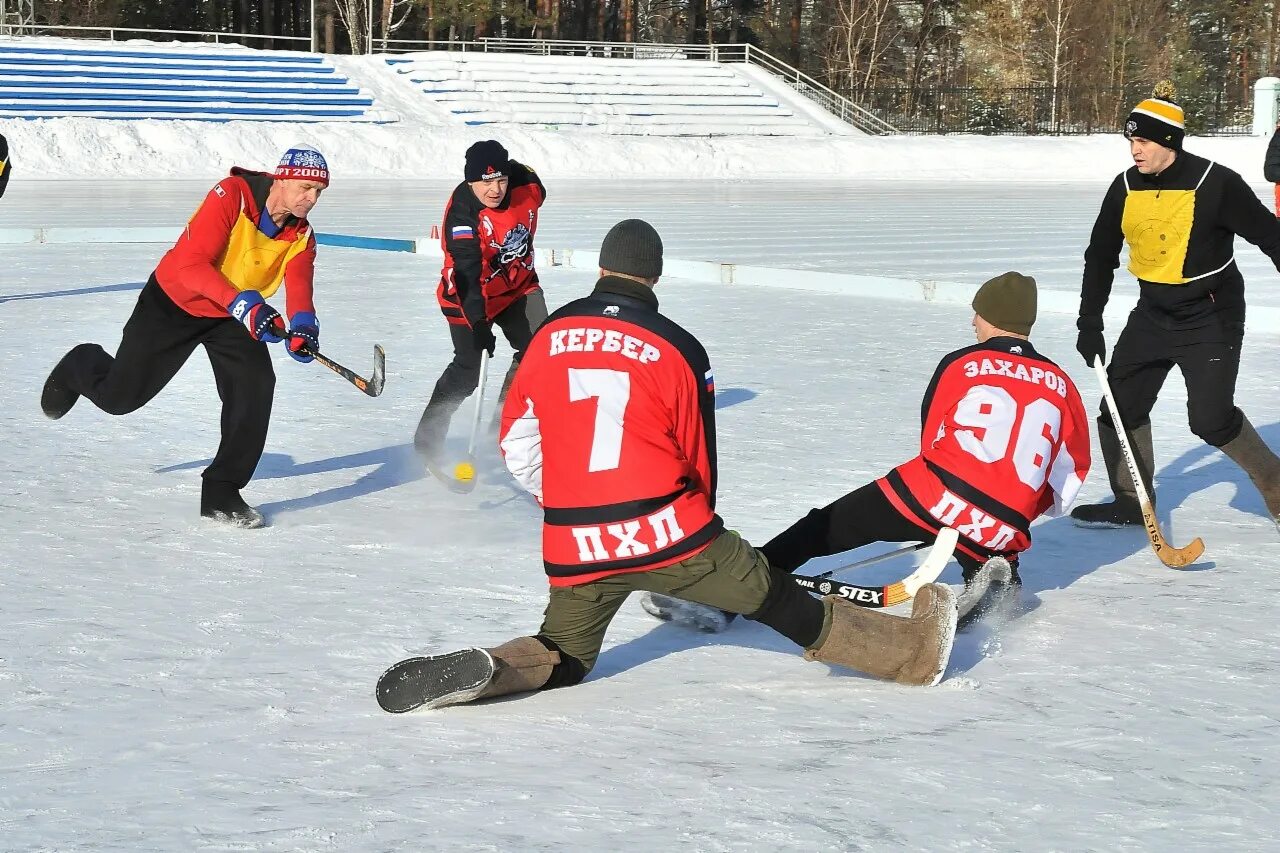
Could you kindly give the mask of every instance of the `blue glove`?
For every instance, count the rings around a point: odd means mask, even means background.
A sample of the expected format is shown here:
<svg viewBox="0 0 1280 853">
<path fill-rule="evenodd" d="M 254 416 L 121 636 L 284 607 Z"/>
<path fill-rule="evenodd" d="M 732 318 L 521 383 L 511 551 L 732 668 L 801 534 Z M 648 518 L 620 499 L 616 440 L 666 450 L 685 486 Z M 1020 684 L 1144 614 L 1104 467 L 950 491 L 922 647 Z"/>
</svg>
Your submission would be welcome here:
<svg viewBox="0 0 1280 853">
<path fill-rule="evenodd" d="M 314 354 L 319 351 L 319 333 L 318 320 L 313 312 L 299 312 L 293 316 L 286 342 L 286 346 L 290 356 L 301 363 L 308 363 L 314 360 Z"/>
<path fill-rule="evenodd" d="M 240 293 L 228 307 L 228 313 L 243 324 L 253 339 L 266 343 L 274 343 L 282 341 L 287 331 L 283 318 L 277 311 L 266 303 L 259 292 L 251 290 Z"/>
</svg>

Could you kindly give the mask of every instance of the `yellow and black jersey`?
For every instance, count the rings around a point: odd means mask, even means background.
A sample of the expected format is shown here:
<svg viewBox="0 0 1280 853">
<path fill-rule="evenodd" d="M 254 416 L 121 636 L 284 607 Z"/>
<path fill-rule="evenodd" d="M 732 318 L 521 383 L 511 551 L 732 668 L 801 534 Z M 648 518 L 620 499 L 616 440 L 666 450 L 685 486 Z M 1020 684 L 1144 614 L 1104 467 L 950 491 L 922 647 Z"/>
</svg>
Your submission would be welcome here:
<svg viewBox="0 0 1280 853">
<path fill-rule="evenodd" d="M 1128 269 L 1138 280 L 1141 294 L 1138 306 L 1166 327 L 1195 327 L 1213 322 L 1220 316 L 1231 322 L 1244 322 L 1244 283 L 1233 258 L 1236 235 L 1261 248 L 1280 269 L 1280 224 L 1237 173 L 1221 165 L 1182 151 L 1168 169 L 1157 175 L 1144 175 L 1135 166 L 1117 176 L 1107 192 L 1086 249 L 1081 301 L 1081 317 L 1100 317 L 1109 297 L 1122 246 L 1128 245 Z"/>
</svg>

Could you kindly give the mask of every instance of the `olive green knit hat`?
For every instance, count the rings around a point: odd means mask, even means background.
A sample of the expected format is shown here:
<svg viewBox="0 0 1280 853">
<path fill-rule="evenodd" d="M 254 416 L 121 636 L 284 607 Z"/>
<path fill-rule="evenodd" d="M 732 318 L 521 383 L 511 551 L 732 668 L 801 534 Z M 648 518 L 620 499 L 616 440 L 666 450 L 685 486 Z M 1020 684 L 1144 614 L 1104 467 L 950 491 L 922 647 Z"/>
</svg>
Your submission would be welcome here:
<svg viewBox="0 0 1280 853">
<path fill-rule="evenodd" d="M 980 287 L 972 302 L 973 310 L 985 320 L 999 329 L 1021 335 L 1029 335 L 1037 315 L 1037 292 L 1034 278 L 1010 271 L 989 280 Z"/>
</svg>

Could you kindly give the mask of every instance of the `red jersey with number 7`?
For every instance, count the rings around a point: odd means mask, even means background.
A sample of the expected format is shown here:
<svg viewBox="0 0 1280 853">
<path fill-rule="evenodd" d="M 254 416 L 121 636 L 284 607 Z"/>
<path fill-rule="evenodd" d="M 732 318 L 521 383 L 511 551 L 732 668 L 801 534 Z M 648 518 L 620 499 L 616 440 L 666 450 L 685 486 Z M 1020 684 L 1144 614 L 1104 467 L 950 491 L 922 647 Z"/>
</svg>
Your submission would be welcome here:
<svg viewBox="0 0 1280 853">
<path fill-rule="evenodd" d="M 1059 366 L 1038 353 L 1028 341 L 1011 337 L 998 337 L 947 355 L 937 368 L 922 404 L 921 454 L 877 481 L 887 498 L 906 517 L 932 532 L 949 525 L 961 534 L 959 548 L 980 560 L 994 554 L 1016 554 L 1030 547 L 1030 523 L 1041 514 L 1061 515 L 1071 506 L 1090 467 L 1089 423 L 1076 386 Z"/>
<path fill-rule="evenodd" d="M 724 527 L 715 512 L 716 464 L 713 381 L 707 353 L 693 336 L 661 314 L 651 288 L 624 278 L 604 277 L 590 296 L 567 304 L 544 322 L 526 349 L 503 408 L 500 447 L 510 473 L 543 505 L 543 559 L 552 586 L 573 586 L 615 574 L 655 569 L 686 559 L 704 549 Z"/>
</svg>

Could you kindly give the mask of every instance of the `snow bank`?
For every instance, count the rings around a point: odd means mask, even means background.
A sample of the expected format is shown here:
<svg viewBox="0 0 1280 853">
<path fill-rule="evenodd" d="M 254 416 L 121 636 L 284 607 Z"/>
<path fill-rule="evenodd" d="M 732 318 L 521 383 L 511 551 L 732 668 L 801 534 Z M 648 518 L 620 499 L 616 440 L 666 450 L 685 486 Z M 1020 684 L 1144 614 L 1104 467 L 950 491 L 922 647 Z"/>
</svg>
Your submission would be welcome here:
<svg viewBox="0 0 1280 853">
<path fill-rule="evenodd" d="M 0 119 L 0 132 L 8 138 L 17 169 L 31 177 L 65 179 L 97 177 L 219 178 L 231 164 L 262 168 L 273 166 L 280 151 L 302 140 L 324 152 L 338 181 L 357 178 L 440 178 L 460 174 L 465 149 L 478 138 L 498 138 L 520 159 L 540 164 L 540 172 L 555 178 L 630 178 L 749 179 L 754 177 L 793 178 L 812 181 L 866 179 L 925 181 L 1098 181 L 1128 166 L 1127 146 L 1119 134 L 1067 137 L 932 136 L 789 138 L 671 138 L 609 136 L 580 131 L 547 131 L 508 127 L 443 127 L 407 121 L 392 125 L 300 124 L 259 122 L 133 121 L 64 118 L 28 120 Z M 1189 138 L 1187 148 L 1238 170 L 1252 183 L 1260 182 L 1266 138 Z"/>
</svg>

